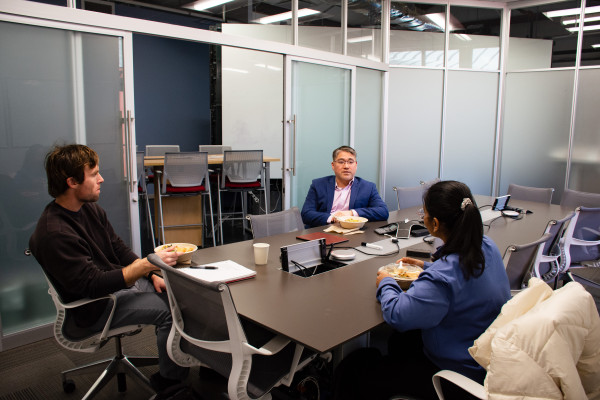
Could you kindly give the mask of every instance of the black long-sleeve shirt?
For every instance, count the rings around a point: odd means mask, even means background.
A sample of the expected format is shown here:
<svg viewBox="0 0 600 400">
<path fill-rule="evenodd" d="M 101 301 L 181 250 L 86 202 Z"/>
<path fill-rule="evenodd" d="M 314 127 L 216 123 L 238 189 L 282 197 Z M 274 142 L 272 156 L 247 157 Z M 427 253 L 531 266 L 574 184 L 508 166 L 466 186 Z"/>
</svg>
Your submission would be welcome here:
<svg viewBox="0 0 600 400">
<path fill-rule="evenodd" d="M 53 202 L 47 205 L 39 220 L 35 231 L 30 239 L 29 245 L 32 253 L 50 278 L 63 301 L 68 302 L 87 297 L 96 298 L 127 288 L 121 269 L 130 264 L 138 258 L 114 231 L 103 209 L 96 203 L 85 203 L 77 213 L 68 210 Z M 98 320 L 106 306 L 106 302 L 97 302 L 75 309 L 74 316 L 78 325 L 84 327 L 89 326 Z"/>
</svg>

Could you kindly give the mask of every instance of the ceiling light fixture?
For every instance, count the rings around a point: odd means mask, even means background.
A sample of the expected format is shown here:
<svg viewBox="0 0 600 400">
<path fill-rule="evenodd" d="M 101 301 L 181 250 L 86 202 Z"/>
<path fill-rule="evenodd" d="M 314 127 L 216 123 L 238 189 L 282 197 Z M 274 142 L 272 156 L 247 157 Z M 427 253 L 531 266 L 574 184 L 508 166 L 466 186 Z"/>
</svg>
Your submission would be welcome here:
<svg viewBox="0 0 600 400">
<path fill-rule="evenodd" d="M 579 23 L 580 19 L 578 17 L 577 19 L 573 19 L 563 20 L 561 21 L 563 25 L 565 25 Z M 597 16 L 593 17 L 588 17 L 584 18 L 584 25 L 587 21 L 588 22 L 600 21 L 600 16 Z"/>
<path fill-rule="evenodd" d="M 574 9 L 554 10 L 556 11 L 543 12 L 544 15 L 549 18 L 553 18 L 557 17 L 575 15 L 580 15 L 581 11 L 581 8 L 572 8 Z M 600 6 L 596 6 L 592 7 L 586 7 L 585 14 L 597 13 L 600 12 Z"/>
<path fill-rule="evenodd" d="M 594 44 L 590 46 L 593 48 L 600 48 L 600 44 Z"/>
<path fill-rule="evenodd" d="M 350 43 L 355 43 L 371 41 L 373 40 L 373 36 L 372 35 L 370 36 L 364 36 L 352 38 L 348 38 L 347 42 Z"/>
<path fill-rule="evenodd" d="M 214 7 L 233 1 L 234 0 L 199 0 L 194 2 L 186 4 L 181 7 L 191 9 L 198 11 L 201 11 Z"/>
<path fill-rule="evenodd" d="M 269 16 L 260 18 L 252 22 L 257 22 L 263 24 L 268 24 L 282 21 L 287 20 L 292 18 L 292 11 L 288 11 L 283 13 Z M 320 13 L 320 11 L 315 10 L 306 8 L 298 10 L 297 14 L 299 18 Z"/>
<path fill-rule="evenodd" d="M 583 31 L 600 30 L 600 25 L 589 25 L 583 27 Z M 577 25 L 576 27 L 572 27 L 566 28 L 568 31 L 572 32 L 576 32 L 580 29 L 579 28 Z"/>
</svg>

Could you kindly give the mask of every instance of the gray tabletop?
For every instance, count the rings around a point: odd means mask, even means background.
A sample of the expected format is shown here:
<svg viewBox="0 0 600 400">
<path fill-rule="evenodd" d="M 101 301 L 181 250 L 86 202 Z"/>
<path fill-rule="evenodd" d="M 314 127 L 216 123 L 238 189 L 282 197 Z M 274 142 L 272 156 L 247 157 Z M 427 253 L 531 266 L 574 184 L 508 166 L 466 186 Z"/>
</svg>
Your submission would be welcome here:
<svg viewBox="0 0 600 400">
<path fill-rule="evenodd" d="M 256 277 L 249 280 L 229 284 L 238 314 L 317 351 L 327 351 L 364 333 L 384 322 L 379 304 L 375 297 L 376 290 L 375 281 L 378 268 L 405 256 L 406 248 L 399 250 L 398 254 L 382 257 L 374 257 L 307 278 L 281 271 L 280 258 L 280 247 L 301 242 L 295 237 L 302 233 L 322 231 L 325 226 L 300 232 L 295 232 L 204 249 L 195 253 L 193 261 L 197 263 L 206 263 L 230 259 L 257 271 Z M 490 228 L 485 227 L 485 233 L 496 242 L 501 252 L 510 244 L 527 243 L 540 237 L 549 220 L 563 217 L 569 210 L 558 206 L 515 201 L 511 205 L 534 211 L 519 220 L 503 218 L 493 221 Z M 335 246 L 360 246 L 362 242 L 378 242 L 385 238 L 374 233 L 373 229 L 382 226 L 386 222 L 370 222 L 365 225 L 365 233 L 346 236 L 350 241 Z M 271 244 L 267 265 L 254 266 L 252 246 L 253 242 L 265 242 Z M 417 218 L 417 208 L 390 212 L 389 222 Z M 421 241 L 412 242 L 412 248 L 434 250 L 431 246 Z M 491 197 L 477 196 L 478 206 L 491 205 Z M 366 251 L 376 253 L 371 248 Z"/>
</svg>

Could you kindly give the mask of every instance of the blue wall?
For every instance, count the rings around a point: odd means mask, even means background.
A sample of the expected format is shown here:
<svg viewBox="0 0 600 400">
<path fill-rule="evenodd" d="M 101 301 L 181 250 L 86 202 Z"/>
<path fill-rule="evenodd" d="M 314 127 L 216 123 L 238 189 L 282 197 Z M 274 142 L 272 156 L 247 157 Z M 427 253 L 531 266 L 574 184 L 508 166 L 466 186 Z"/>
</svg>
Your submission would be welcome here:
<svg viewBox="0 0 600 400">
<path fill-rule="evenodd" d="M 146 144 L 179 144 L 181 151 L 198 151 L 198 144 L 210 144 L 210 97 L 209 46 L 204 44 L 137 34 L 133 34 L 133 43 L 136 142 L 140 151 L 144 150 Z"/>
</svg>

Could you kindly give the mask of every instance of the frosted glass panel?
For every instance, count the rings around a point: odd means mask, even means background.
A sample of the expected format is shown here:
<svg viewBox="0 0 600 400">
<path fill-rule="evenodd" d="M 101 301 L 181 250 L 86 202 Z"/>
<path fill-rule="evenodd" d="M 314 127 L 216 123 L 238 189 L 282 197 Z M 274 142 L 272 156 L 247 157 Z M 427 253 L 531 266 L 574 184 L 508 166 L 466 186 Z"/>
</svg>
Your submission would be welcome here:
<svg viewBox="0 0 600 400">
<path fill-rule="evenodd" d="M 355 127 L 354 147 L 358 153 L 358 166 L 357 175 L 363 178 L 378 184 L 379 180 L 381 164 L 381 122 L 382 100 L 383 76 L 383 72 L 367 69 L 357 68 L 356 73 Z"/>
<path fill-rule="evenodd" d="M 254 149 L 262 149 L 265 155 L 282 159 L 283 82 L 283 55 L 222 46 L 222 144 L 232 146 L 233 150 Z M 281 162 L 272 162 L 270 168 L 271 177 L 280 179 L 282 175 L 281 170 Z M 257 93 L 260 93 L 260 101 L 257 101 Z"/>
<path fill-rule="evenodd" d="M 296 166 L 296 175 L 292 178 L 291 191 L 291 206 L 302 208 L 310 185 L 313 179 L 334 174 L 331 168 L 332 156 L 332 151 L 339 146 L 349 143 L 350 99 L 350 70 L 308 63 L 293 61 L 292 66 L 292 111 L 297 119 L 295 148 Z"/>
<path fill-rule="evenodd" d="M 390 33 L 390 46 L 389 63 L 392 65 L 415 66 L 438 67 L 443 67 L 444 53 L 444 33 L 430 32 L 418 32 L 398 30 L 392 30 Z"/>
<path fill-rule="evenodd" d="M 421 180 L 429 180 L 438 176 L 442 111 L 442 100 L 443 72 L 435 70 L 407 69 L 401 69 L 391 68 L 389 79 L 389 89 L 388 132 L 386 152 L 385 200 L 390 210 L 397 209 L 395 193 L 391 187 L 395 186 L 417 186 Z"/>
<path fill-rule="evenodd" d="M 507 74 L 504 125 L 501 151 L 500 194 L 505 194 L 510 183 L 528 186 L 555 188 L 553 202 L 558 203 L 562 194 L 565 181 L 566 161 L 566 151 L 568 147 L 573 87 L 574 71 L 556 71 L 521 73 L 511 73 Z"/>
<path fill-rule="evenodd" d="M 121 38 L 9 23 L 0 21 L 0 122 L 0 251 L 0 312 L 4 334 L 15 333 L 54 321 L 55 309 L 47 294 L 48 287 L 40 267 L 33 257 L 23 256 L 30 237 L 45 206 L 51 199 L 47 192 L 44 156 L 54 143 L 86 143 L 99 153 L 101 172 L 104 178 L 100 203 L 105 209 L 117 232 L 127 244 L 131 242 L 128 189 L 124 171 L 123 104 L 124 94 Z"/>
<path fill-rule="evenodd" d="M 579 79 L 579 86 L 577 94 L 577 106 L 572 153 L 568 188 L 588 192 L 600 193 L 600 114 L 597 109 L 600 102 L 600 70 L 596 69 L 580 70 Z"/>
<path fill-rule="evenodd" d="M 442 170 L 444 179 L 453 179 L 466 183 L 474 193 L 492 195 L 492 181 L 497 107 L 498 73 L 469 72 L 465 71 L 449 71 L 447 94 L 446 130 L 443 150 L 444 154 L 444 161 Z"/>
</svg>

